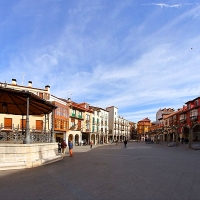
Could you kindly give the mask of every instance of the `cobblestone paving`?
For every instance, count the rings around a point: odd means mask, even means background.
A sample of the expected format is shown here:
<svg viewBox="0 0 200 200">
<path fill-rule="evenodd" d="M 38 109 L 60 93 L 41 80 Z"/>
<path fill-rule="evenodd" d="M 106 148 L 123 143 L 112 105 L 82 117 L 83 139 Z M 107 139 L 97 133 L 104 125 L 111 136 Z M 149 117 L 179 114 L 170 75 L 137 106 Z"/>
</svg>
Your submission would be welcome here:
<svg viewBox="0 0 200 200">
<path fill-rule="evenodd" d="M 146 144 L 138 142 L 129 142 L 126 149 L 122 143 L 109 145 L 95 146 L 91 151 L 89 146 L 75 147 L 74 152 L 74 157 L 65 156 L 63 160 L 47 165 L 33 169 L 0 171 L 0 199 L 4 200 L 22 200 L 26 199 L 37 200 L 52 200 L 56 199 L 63 200 L 124 200 L 122 199 L 131 200 L 200 200 L 200 150 L 193 150 L 188 148 L 188 146 L 180 144 L 178 147 L 169 147 L 165 144 Z"/>
</svg>

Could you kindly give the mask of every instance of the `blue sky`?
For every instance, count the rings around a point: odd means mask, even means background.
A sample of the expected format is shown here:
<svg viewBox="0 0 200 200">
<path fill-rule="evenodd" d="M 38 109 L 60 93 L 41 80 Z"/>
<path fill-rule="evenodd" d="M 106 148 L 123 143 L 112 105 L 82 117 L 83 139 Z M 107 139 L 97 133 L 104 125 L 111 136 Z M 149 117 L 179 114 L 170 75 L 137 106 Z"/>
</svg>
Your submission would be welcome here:
<svg viewBox="0 0 200 200">
<path fill-rule="evenodd" d="M 0 81 L 10 83 L 13 78 L 17 79 L 18 84 L 28 85 L 28 81 L 33 81 L 33 87 L 43 88 L 50 84 L 52 94 L 59 97 L 66 98 L 70 97 L 75 102 L 87 102 L 92 105 L 101 107 L 116 106 L 119 110 L 119 114 L 129 120 L 136 122 L 146 117 L 154 121 L 156 116 L 156 112 L 161 108 L 172 108 L 177 109 L 183 106 L 185 102 L 199 96 L 200 88 L 200 1 L 182 1 L 170 0 L 166 1 L 118 0 L 97 0 L 93 1 L 83 0 L 0 0 Z"/>
</svg>

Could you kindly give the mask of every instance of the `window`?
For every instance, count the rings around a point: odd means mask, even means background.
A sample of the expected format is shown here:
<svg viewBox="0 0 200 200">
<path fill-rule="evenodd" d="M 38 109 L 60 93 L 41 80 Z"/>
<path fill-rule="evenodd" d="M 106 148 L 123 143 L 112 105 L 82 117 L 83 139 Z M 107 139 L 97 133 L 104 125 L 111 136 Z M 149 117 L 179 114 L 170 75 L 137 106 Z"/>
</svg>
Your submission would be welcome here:
<svg viewBox="0 0 200 200">
<path fill-rule="evenodd" d="M 81 120 L 78 120 L 78 129 L 81 129 Z"/>
<path fill-rule="evenodd" d="M 79 111 L 79 116 L 77 117 L 82 118 L 82 113 L 83 112 Z"/>
<path fill-rule="evenodd" d="M 43 130 L 43 121 L 41 120 L 36 120 L 36 130 Z"/>
<path fill-rule="evenodd" d="M 87 114 L 86 116 L 86 120 L 90 120 L 90 115 Z"/>
<path fill-rule="evenodd" d="M 190 111 L 190 117 L 197 116 L 198 116 L 198 110 L 196 109 L 194 109 Z"/>
<path fill-rule="evenodd" d="M 92 126 L 92 132 L 95 132 L 95 128 L 96 127 Z"/>
<path fill-rule="evenodd" d="M 198 100 L 196 100 L 196 106 L 198 106 Z"/>
<path fill-rule="evenodd" d="M 75 127 L 75 122 L 73 120 L 71 123 L 71 127 Z"/>
<path fill-rule="evenodd" d="M 12 129 L 12 118 L 4 118 L 4 128 L 7 129 Z"/>
<path fill-rule="evenodd" d="M 74 116 L 75 118 L 76 114 L 76 110 L 72 110 L 72 116 Z"/>
<path fill-rule="evenodd" d="M 21 119 L 20 122 L 20 129 L 22 130 L 26 128 L 26 119 Z"/>
<path fill-rule="evenodd" d="M 42 98 L 43 98 L 43 93 L 39 93 L 39 97 Z"/>
<path fill-rule="evenodd" d="M 185 114 L 181 114 L 180 116 L 180 120 L 185 120 L 186 119 L 186 115 Z"/>
<path fill-rule="evenodd" d="M 88 123 L 86 126 L 87 131 L 88 130 L 90 129 L 90 125 Z"/>
</svg>

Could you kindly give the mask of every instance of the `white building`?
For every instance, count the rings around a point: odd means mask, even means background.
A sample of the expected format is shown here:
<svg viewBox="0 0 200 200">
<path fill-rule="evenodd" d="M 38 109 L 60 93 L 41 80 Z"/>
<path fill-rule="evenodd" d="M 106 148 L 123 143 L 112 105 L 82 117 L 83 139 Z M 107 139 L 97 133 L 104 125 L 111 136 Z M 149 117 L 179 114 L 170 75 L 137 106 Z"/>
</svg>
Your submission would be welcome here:
<svg viewBox="0 0 200 200">
<path fill-rule="evenodd" d="M 109 133 L 108 135 L 110 140 L 120 140 L 129 139 L 130 137 L 130 126 L 129 121 L 118 115 L 118 108 L 114 106 L 109 106 L 111 107 L 107 107 L 106 110 L 109 111 Z"/>
<path fill-rule="evenodd" d="M 92 119 L 92 131 L 90 135 L 90 141 L 92 141 L 94 145 L 95 144 L 101 144 L 108 143 L 109 141 L 108 135 L 109 131 L 108 122 L 109 116 L 109 112 L 106 110 L 102 108 L 91 106 L 89 107 L 93 110 Z"/>
</svg>

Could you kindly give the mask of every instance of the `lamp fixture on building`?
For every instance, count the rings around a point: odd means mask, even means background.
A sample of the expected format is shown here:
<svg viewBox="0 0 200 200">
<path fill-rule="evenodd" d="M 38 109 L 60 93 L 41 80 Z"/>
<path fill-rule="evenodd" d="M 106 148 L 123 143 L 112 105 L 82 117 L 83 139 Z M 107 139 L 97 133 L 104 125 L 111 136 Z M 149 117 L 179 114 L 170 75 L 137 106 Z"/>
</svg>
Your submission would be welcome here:
<svg viewBox="0 0 200 200">
<path fill-rule="evenodd" d="M 7 103 L 3 102 L 5 103 L 2 103 L 2 109 L 5 111 L 7 111 L 8 105 L 7 107 Z"/>
</svg>

